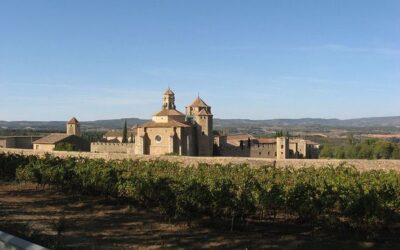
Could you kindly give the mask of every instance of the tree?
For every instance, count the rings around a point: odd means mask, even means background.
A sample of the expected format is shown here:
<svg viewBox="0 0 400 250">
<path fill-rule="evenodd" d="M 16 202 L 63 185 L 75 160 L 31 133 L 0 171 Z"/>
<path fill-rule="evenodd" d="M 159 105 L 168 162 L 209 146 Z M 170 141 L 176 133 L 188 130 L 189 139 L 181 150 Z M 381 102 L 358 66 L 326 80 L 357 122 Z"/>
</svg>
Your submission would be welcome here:
<svg viewBox="0 0 400 250">
<path fill-rule="evenodd" d="M 65 142 L 56 144 L 54 150 L 57 151 L 74 151 L 74 147 L 73 145 L 69 143 L 63 143 Z"/>
<path fill-rule="evenodd" d="M 126 143 L 128 142 L 127 131 L 127 121 L 125 120 L 124 126 L 123 130 L 122 143 Z"/>
<path fill-rule="evenodd" d="M 283 137 L 283 132 L 281 129 L 280 131 L 276 131 L 276 133 L 275 137 Z"/>
</svg>

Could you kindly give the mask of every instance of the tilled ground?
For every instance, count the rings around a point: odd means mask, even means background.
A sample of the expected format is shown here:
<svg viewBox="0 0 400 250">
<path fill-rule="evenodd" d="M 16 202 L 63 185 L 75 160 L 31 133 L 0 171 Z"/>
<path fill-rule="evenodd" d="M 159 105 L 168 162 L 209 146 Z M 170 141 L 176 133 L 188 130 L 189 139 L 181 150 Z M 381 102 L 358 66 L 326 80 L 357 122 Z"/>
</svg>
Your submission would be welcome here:
<svg viewBox="0 0 400 250">
<path fill-rule="evenodd" d="M 400 249 L 400 239 L 393 233 L 377 237 L 372 241 L 351 234 L 332 232 L 297 223 L 293 220 L 259 223 L 249 223 L 246 227 L 242 227 L 231 232 L 229 222 L 217 222 L 206 219 L 197 221 L 190 227 L 178 222 L 170 223 L 161 216 L 157 210 L 140 209 L 114 200 L 96 197 L 67 195 L 48 188 L 42 189 L 33 184 L 0 183 L 0 230 L 8 232 L 52 248 L 69 249 L 157 249 L 162 248 L 185 249 L 223 248 L 238 249 L 370 249 Z"/>
</svg>

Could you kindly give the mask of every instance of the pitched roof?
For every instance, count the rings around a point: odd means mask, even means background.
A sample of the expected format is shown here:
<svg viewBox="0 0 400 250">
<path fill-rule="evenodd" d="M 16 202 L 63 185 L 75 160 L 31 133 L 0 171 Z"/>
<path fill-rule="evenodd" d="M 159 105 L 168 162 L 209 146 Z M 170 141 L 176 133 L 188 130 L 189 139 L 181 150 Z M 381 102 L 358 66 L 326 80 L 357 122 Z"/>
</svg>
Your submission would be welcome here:
<svg viewBox="0 0 400 250">
<path fill-rule="evenodd" d="M 184 114 L 179 111 L 175 109 L 164 109 L 154 115 L 155 116 L 184 116 Z"/>
<path fill-rule="evenodd" d="M 200 115 L 211 115 L 209 112 L 204 109 L 203 109 L 197 114 Z"/>
<path fill-rule="evenodd" d="M 80 122 L 74 117 L 72 118 L 68 121 L 68 124 L 77 124 Z"/>
<path fill-rule="evenodd" d="M 193 126 L 189 123 L 185 123 L 179 122 L 175 120 L 172 120 L 165 123 L 157 123 L 153 121 L 152 121 L 139 125 L 139 127 L 149 127 L 153 128 L 164 127 L 189 127 Z"/>
<path fill-rule="evenodd" d="M 255 139 L 252 135 L 248 134 L 236 134 L 232 135 L 228 135 L 227 138 L 227 143 L 235 146 L 239 146 L 240 145 L 240 141 L 247 142 L 248 139 L 253 140 Z"/>
<path fill-rule="evenodd" d="M 169 88 L 165 91 L 164 95 L 174 95 L 174 92 L 168 87 Z"/>
<path fill-rule="evenodd" d="M 210 107 L 199 97 L 197 97 L 190 106 L 191 107 Z"/>
<path fill-rule="evenodd" d="M 313 142 L 313 141 L 300 138 L 291 138 L 289 141 L 289 143 L 299 143 L 303 141 L 304 142 L 308 145 L 320 145 L 319 143 Z"/>
<path fill-rule="evenodd" d="M 70 134 L 53 133 L 55 134 L 51 134 L 33 142 L 35 144 L 54 144 L 63 140 L 71 136 L 75 136 Z"/>
<path fill-rule="evenodd" d="M 256 139 L 259 144 L 272 144 L 276 143 L 276 139 L 274 138 L 259 138 L 257 139 Z"/>
<path fill-rule="evenodd" d="M 232 134 L 227 136 L 227 140 L 248 140 L 250 138 L 252 140 L 256 139 L 255 138 L 255 137 L 249 134 Z"/>
</svg>

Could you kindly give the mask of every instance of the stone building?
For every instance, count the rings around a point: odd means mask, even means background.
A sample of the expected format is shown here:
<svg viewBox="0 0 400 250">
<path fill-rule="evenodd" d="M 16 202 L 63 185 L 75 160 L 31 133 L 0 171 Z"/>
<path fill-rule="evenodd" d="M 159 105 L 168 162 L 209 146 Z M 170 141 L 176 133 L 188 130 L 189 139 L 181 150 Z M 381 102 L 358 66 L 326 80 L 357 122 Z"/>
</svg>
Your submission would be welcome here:
<svg viewBox="0 0 400 250">
<path fill-rule="evenodd" d="M 168 88 L 163 95 L 162 106 L 161 110 L 153 116 L 151 121 L 137 126 L 136 130 L 135 145 L 135 154 L 140 155 L 159 155 L 168 154 L 198 156 L 212 156 L 213 152 L 213 116 L 211 112 L 211 108 L 199 97 L 194 100 L 192 104 L 186 107 L 186 115 L 176 109 L 175 100 L 175 95 L 172 90 Z"/>
<path fill-rule="evenodd" d="M 279 137 L 275 138 L 256 138 L 247 134 L 239 134 L 237 135 L 229 135 L 227 136 L 217 135 L 213 142 L 217 142 L 216 146 L 218 149 L 219 155 L 224 156 L 233 156 L 263 158 L 272 158 L 280 160 L 283 159 L 315 159 L 319 157 L 319 144 L 315 143 L 311 141 L 298 138 Z"/>
<path fill-rule="evenodd" d="M 94 153 L 124 153 L 132 155 L 135 153 L 134 150 L 135 144 L 133 143 L 110 142 L 109 142 L 92 142 L 90 146 L 90 151 Z"/>
<path fill-rule="evenodd" d="M 69 121 L 68 121 L 66 125 L 66 129 L 67 133 L 53 133 L 40 139 L 33 142 L 33 150 L 50 151 L 55 151 L 56 147 L 62 144 L 70 145 L 74 151 L 90 151 L 90 144 L 85 140 L 80 137 L 81 134 L 80 129 L 80 124 L 78 120 L 74 117 Z"/>
<path fill-rule="evenodd" d="M 111 131 L 107 131 L 103 136 L 103 142 L 118 143 L 122 143 L 123 139 L 123 131 L 119 130 L 109 130 Z M 127 130 L 127 135 L 128 143 L 134 143 L 136 134 L 136 128 L 131 128 Z"/>
<path fill-rule="evenodd" d="M 33 147 L 33 142 L 43 137 L 41 136 L 1 136 L 0 139 L 0 148 L 11 148 L 28 149 L 32 149 Z"/>
</svg>

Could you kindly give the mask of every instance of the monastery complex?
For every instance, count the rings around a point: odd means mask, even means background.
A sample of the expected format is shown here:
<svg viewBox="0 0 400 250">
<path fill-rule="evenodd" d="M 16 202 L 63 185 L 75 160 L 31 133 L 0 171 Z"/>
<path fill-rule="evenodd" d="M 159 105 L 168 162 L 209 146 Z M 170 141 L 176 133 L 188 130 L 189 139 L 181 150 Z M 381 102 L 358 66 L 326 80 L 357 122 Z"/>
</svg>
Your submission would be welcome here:
<svg viewBox="0 0 400 250">
<path fill-rule="evenodd" d="M 40 151 L 68 150 L 73 151 L 90 151 L 94 153 L 125 153 L 131 155 L 175 155 L 198 156 L 221 156 L 267 158 L 278 159 L 301 158 L 309 159 L 318 158 L 319 154 L 319 145 L 310 141 L 298 138 L 279 137 L 275 138 L 256 138 L 248 134 L 225 135 L 213 130 L 213 115 L 210 106 L 198 96 L 191 104 L 186 107 L 185 113 L 181 112 L 176 108 L 174 92 L 169 88 L 163 93 L 161 110 L 153 115 L 151 121 L 131 127 L 127 132 L 127 143 L 123 143 L 122 132 L 116 131 L 110 131 L 105 134 L 102 141 L 90 143 L 81 138 L 81 130 L 79 121 L 74 117 L 66 123 L 66 134 L 54 133 L 41 138 L 35 137 L 0 137 L 0 148 L 29 148 Z"/>
</svg>

